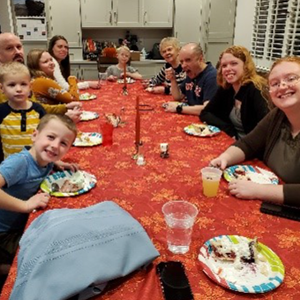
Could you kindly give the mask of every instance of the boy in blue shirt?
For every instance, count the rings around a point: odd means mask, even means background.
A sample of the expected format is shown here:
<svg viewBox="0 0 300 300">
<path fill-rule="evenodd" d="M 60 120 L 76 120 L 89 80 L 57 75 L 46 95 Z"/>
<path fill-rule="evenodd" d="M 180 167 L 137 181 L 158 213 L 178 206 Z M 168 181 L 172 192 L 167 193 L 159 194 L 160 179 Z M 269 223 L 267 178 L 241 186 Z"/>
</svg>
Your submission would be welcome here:
<svg viewBox="0 0 300 300">
<path fill-rule="evenodd" d="M 14 257 L 20 239 L 27 221 L 28 215 L 34 208 L 46 206 L 49 199 L 49 195 L 45 193 L 36 194 L 38 191 L 41 183 L 48 175 L 52 170 L 54 164 L 76 171 L 78 165 L 58 162 L 67 152 L 76 138 L 77 130 L 75 123 L 69 117 L 62 115 L 55 115 L 47 114 L 41 120 L 37 128 L 32 135 L 33 146 L 30 148 L 25 147 L 21 152 L 11 155 L 0 164 L 0 207 L 16 211 L 11 211 L 0 209 L 0 266 L 7 266 L 7 272 Z M 22 205 L 21 200 L 27 201 Z"/>
</svg>

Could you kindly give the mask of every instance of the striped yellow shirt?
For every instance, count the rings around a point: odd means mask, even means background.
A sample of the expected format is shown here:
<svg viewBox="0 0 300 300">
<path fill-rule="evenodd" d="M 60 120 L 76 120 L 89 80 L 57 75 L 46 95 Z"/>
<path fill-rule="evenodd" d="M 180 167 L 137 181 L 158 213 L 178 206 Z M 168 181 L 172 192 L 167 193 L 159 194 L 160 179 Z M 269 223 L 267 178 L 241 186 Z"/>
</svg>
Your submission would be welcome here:
<svg viewBox="0 0 300 300">
<path fill-rule="evenodd" d="M 43 107 L 37 103 L 32 103 L 32 108 L 25 110 L 15 110 L 10 107 L 7 102 L 0 105 L 0 132 L 3 151 L 4 157 L 5 158 L 14 153 L 20 152 L 25 146 L 31 146 L 32 144 L 31 136 L 34 131 L 39 123 L 40 119 L 45 113 Z"/>
</svg>

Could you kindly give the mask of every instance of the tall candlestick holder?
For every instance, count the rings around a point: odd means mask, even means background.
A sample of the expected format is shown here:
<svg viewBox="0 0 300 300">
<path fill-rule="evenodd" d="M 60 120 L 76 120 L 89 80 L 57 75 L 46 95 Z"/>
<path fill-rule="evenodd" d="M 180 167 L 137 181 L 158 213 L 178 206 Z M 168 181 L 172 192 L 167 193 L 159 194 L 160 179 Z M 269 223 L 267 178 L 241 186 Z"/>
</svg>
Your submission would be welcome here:
<svg viewBox="0 0 300 300">
<path fill-rule="evenodd" d="M 144 165 L 145 163 L 144 155 L 143 154 L 141 150 L 142 143 L 140 137 L 140 129 L 141 125 L 140 114 L 140 109 L 139 96 L 137 96 L 136 99 L 136 113 L 135 132 L 135 145 L 136 151 L 134 155 L 133 154 L 133 159 L 135 159 L 137 164 L 140 165 Z"/>
<path fill-rule="evenodd" d="M 125 63 L 124 68 L 123 75 L 124 81 L 124 85 L 122 89 L 123 90 L 122 94 L 123 92 L 123 95 L 127 96 L 128 95 L 127 84 L 127 79 L 126 70 L 127 66 Z"/>
</svg>

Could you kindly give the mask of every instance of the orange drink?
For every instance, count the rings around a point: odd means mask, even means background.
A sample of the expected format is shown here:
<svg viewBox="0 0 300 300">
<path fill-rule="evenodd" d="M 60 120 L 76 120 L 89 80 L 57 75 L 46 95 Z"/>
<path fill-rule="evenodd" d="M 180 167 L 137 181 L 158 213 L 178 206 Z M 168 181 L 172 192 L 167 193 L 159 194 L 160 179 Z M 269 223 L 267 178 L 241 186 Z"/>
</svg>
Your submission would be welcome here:
<svg viewBox="0 0 300 300">
<path fill-rule="evenodd" d="M 202 178 L 203 188 L 203 194 L 207 197 L 215 197 L 217 194 L 219 186 L 220 179 L 222 174 L 222 171 L 216 168 L 208 167 L 201 169 Z"/>
</svg>

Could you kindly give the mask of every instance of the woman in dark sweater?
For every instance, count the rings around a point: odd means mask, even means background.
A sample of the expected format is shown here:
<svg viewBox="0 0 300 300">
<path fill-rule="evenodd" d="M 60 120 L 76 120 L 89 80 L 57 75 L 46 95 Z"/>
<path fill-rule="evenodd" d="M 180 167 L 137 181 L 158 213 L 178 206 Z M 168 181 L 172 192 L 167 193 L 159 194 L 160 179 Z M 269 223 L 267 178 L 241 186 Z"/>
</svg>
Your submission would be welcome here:
<svg viewBox="0 0 300 300">
<path fill-rule="evenodd" d="M 232 180 L 229 184 L 229 189 L 232 194 L 239 198 L 246 199 L 258 199 L 279 204 L 283 204 L 300 207 L 300 202 L 299 198 L 300 190 L 300 134 L 300 57 L 286 57 L 276 60 L 271 69 L 268 80 L 269 82 L 269 91 L 272 101 L 276 108 L 269 112 L 257 126 L 253 131 L 229 148 L 217 158 L 211 161 L 211 165 L 225 169 L 227 166 L 236 164 L 255 157 L 259 154 L 262 154 L 264 163 L 283 180 L 285 184 L 276 185 L 268 184 L 260 184 L 245 180 Z"/>
<path fill-rule="evenodd" d="M 248 50 L 241 46 L 232 46 L 221 53 L 218 64 L 217 82 L 219 86 L 217 92 L 207 105 L 200 115 L 201 121 L 218 127 L 229 135 L 238 139 L 244 136 L 252 130 L 257 124 L 269 111 L 268 106 L 267 96 L 264 96 L 262 91 L 264 91 L 267 85 L 267 81 L 256 73 L 255 65 Z"/>
</svg>

